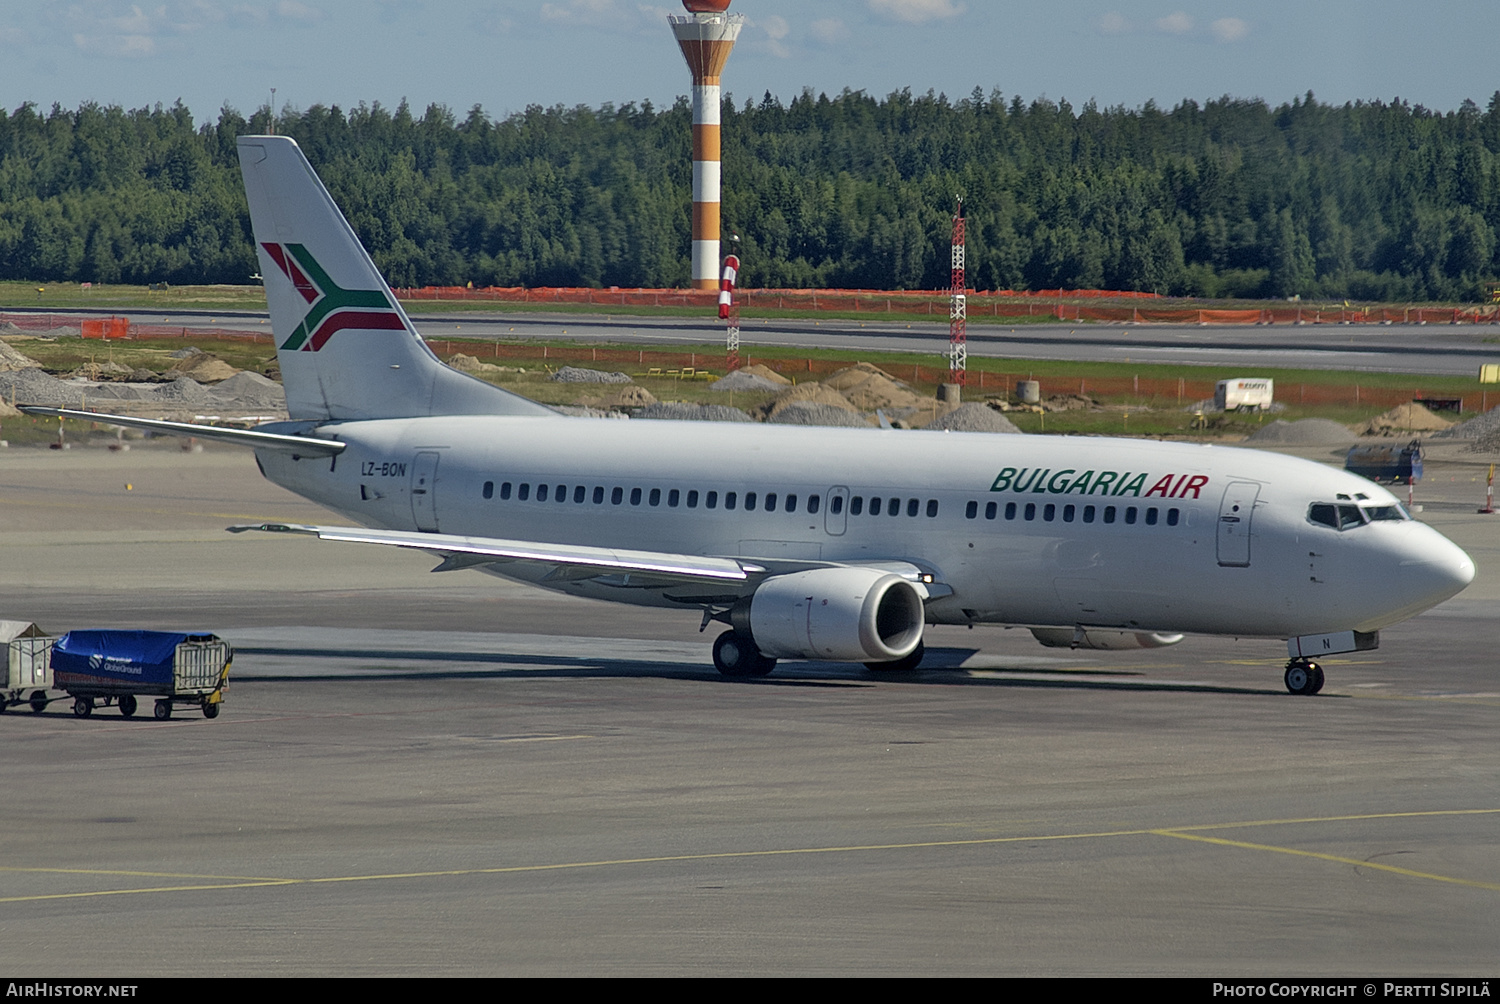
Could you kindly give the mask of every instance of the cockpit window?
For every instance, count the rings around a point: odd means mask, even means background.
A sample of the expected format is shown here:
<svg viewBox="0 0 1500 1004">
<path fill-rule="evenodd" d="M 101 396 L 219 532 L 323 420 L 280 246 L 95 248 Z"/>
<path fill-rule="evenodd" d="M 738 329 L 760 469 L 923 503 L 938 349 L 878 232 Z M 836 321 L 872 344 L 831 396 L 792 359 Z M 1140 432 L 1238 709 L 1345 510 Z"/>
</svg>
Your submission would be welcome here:
<svg viewBox="0 0 1500 1004">
<path fill-rule="evenodd" d="M 1339 530 L 1348 530 L 1375 521 L 1403 521 L 1411 518 L 1399 503 L 1380 505 L 1354 505 L 1346 503 L 1312 503 L 1309 507 L 1307 518 L 1309 522 Z"/>
</svg>

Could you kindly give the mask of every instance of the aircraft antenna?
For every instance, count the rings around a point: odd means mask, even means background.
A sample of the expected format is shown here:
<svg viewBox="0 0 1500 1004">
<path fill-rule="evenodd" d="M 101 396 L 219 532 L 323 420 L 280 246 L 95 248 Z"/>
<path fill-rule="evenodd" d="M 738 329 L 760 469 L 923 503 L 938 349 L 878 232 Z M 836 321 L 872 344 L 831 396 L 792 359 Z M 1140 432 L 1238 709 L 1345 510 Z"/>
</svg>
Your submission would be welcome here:
<svg viewBox="0 0 1500 1004">
<path fill-rule="evenodd" d="M 963 387 L 966 383 L 967 356 L 966 329 L 965 229 L 965 222 L 961 196 L 957 201 L 953 218 L 950 301 L 950 369 L 949 382 Z"/>
<path fill-rule="evenodd" d="M 670 15 L 668 19 L 692 75 L 692 155 L 691 278 L 694 289 L 711 290 L 717 287 L 716 269 L 720 255 L 721 153 L 721 74 L 744 22 L 743 15 L 725 13 L 731 0 L 684 0 L 687 15 Z"/>
</svg>

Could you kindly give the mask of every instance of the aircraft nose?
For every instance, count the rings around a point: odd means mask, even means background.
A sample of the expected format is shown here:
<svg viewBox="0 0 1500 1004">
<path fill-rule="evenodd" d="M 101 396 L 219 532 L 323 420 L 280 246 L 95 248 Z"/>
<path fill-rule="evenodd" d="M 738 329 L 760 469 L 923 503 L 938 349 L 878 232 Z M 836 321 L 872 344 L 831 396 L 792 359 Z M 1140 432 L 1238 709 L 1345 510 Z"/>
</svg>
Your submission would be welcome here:
<svg viewBox="0 0 1500 1004">
<path fill-rule="evenodd" d="M 1465 551 L 1433 529 L 1421 524 L 1416 524 L 1406 543 L 1400 564 L 1400 574 L 1405 591 L 1416 601 L 1425 601 L 1428 606 L 1434 605 L 1458 593 L 1473 581 L 1476 571 L 1474 561 Z"/>
</svg>

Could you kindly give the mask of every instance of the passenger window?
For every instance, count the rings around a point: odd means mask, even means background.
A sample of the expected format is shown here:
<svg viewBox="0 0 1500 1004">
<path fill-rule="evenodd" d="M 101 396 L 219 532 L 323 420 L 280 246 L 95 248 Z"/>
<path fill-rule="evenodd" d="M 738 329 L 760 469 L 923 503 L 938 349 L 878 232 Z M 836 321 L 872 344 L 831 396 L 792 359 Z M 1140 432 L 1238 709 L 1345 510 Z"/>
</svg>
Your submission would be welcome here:
<svg viewBox="0 0 1500 1004">
<path fill-rule="evenodd" d="M 1150 507 L 1146 509 L 1145 518 L 1146 525 L 1156 525 L 1158 521 L 1158 509 L 1155 507 Z"/>
<path fill-rule="evenodd" d="M 678 506 L 680 501 L 680 491 L 677 489 L 673 489 L 668 492 L 667 502 L 668 506 L 674 508 Z"/>
<path fill-rule="evenodd" d="M 1117 511 L 1115 506 L 1106 506 L 1103 515 L 1103 522 L 1106 524 L 1115 524 Z"/>
<path fill-rule="evenodd" d="M 971 500 L 966 504 L 965 515 L 967 519 L 973 519 L 977 518 L 978 512 L 978 502 Z"/>
<path fill-rule="evenodd" d="M 568 496 L 567 485 L 557 485 L 554 495 L 554 500 L 559 503 L 566 503 Z"/>
<path fill-rule="evenodd" d="M 605 496 L 604 488 L 601 486 L 595 486 L 593 493 L 593 504 L 603 504 Z"/>
<path fill-rule="evenodd" d="M 724 498 L 724 506 L 726 510 L 735 510 L 737 502 L 737 493 L 733 492 L 726 492 Z"/>
<path fill-rule="evenodd" d="M 821 501 L 820 496 L 815 494 L 808 497 L 807 504 L 807 511 L 811 514 L 815 514 L 819 511 Z M 841 499 L 836 496 L 833 502 L 833 505 L 841 508 Z"/>
<path fill-rule="evenodd" d="M 996 518 L 998 506 L 996 502 L 987 502 L 985 509 L 985 518 L 988 520 L 993 520 Z"/>
<path fill-rule="evenodd" d="M 1044 521 L 1050 522 L 1054 520 L 1056 512 L 1056 505 L 1051 503 L 1044 505 L 1043 514 Z"/>
<path fill-rule="evenodd" d="M 1178 526 L 1180 518 L 1180 510 L 1177 508 L 1170 508 L 1167 512 L 1167 526 Z"/>
<path fill-rule="evenodd" d="M 1076 512 L 1076 506 L 1070 504 L 1063 506 L 1063 521 L 1070 523 L 1074 521 Z"/>
<path fill-rule="evenodd" d="M 576 504 L 582 504 L 585 502 L 587 493 L 585 486 L 580 485 L 575 487 L 574 491 L 573 502 Z"/>
<path fill-rule="evenodd" d="M 843 510 L 843 504 L 844 500 L 842 496 L 835 495 L 830 501 L 830 511 L 835 515 L 840 514 Z M 818 507 L 817 503 L 819 496 L 813 495 L 809 501 L 809 511 L 816 513 Z"/>
<path fill-rule="evenodd" d="M 850 499 L 850 514 L 856 516 L 861 515 L 863 504 L 863 497 L 855 496 Z"/>
<path fill-rule="evenodd" d="M 907 517 L 916 517 L 920 510 L 920 500 L 914 498 L 910 498 L 907 504 Z"/>
<path fill-rule="evenodd" d="M 1137 507 L 1131 506 L 1126 508 L 1125 513 L 1125 523 L 1129 525 L 1136 524 L 1138 513 Z"/>
<path fill-rule="evenodd" d="M 764 509 L 767 513 L 776 511 L 777 497 L 776 493 L 767 493 L 764 500 Z"/>
<path fill-rule="evenodd" d="M 715 491 L 708 491 L 705 497 L 705 507 L 708 509 L 716 509 L 718 502 L 718 493 Z"/>
<path fill-rule="evenodd" d="M 757 503 L 757 493 L 753 492 L 746 492 L 744 505 L 745 511 L 755 511 Z"/>
<path fill-rule="evenodd" d="M 501 484 L 500 497 L 503 500 L 510 500 L 512 493 L 512 484 L 509 482 L 505 482 Z"/>
<path fill-rule="evenodd" d="M 929 499 L 926 505 L 926 516 L 930 518 L 935 518 L 938 513 L 939 505 L 938 501 L 934 499 Z"/>
<path fill-rule="evenodd" d="M 661 501 L 661 490 L 657 487 L 650 490 L 648 498 L 648 504 L 653 507 L 659 506 Z"/>
<path fill-rule="evenodd" d="M 622 504 L 623 498 L 623 489 L 617 486 L 612 489 L 611 496 L 611 503 L 614 505 L 618 505 Z"/>
<path fill-rule="evenodd" d="M 688 490 L 686 502 L 688 508 L 696 508 L 699 500 L 699 492 L 696 490 Z"/>
<path fill-rule="evenodd" d="M 482 497 L 487 500 L 493 498 L 494 490 L 494 483 L 491 481 L 487 481 L 483 483 L 482 493 Z"/>
<path fill-rule="evenodd" d="M 631 489 L 630 498 L 630 505 L 637 506 L 641 503 L 642 497 L 642 488 L 636 487 Z"/>
<path fill-rule="evenodd" d="M 891 497 L 887 503 L 887 512 L 891 517 L 899 516 L 900 512 L 900 498 Z"/>
<path fill-rule="evenodd" d="M 1005 520 L 1014 520 L 1016 516 L 1017 506 L 1013 501 L 1006 504 L 1005 511 Z"/>
<path fill-rule="evenodd" d="M 529 500 L 530 487 L 528 483 L 523 483 L 518 486 L 517 496 L 518 500 L 523 501 Z"/>
<path fill-rule="evenodd" d="M 1086 505 L 1083 510 L 1083 522 L 1091 524 L 1095 521 L 1096 507 L 1092 505 Z"/>
<path fill-rule="evenodd" d="M 797 504 L 797 496 L 794 494 L 788 494 L 785 499 L 784 510 L 789 513 L 795 513 Z"/>
<path fill-rule="evenodd" d="M 1027 521 L 1034 521 L 1036 514 L 1036 505 L 1033 503 L 1026 503 L 1024 511 L 1024 519 Z"/>
<path fill-rule="evenodd" d="M 879 496 L 872 496 L 870 499 L 869 514 L 873 516 L 877 516 L 881 514 L 882 500 Z"/>
<path fill-rule="evenodd" d="M 540 502 L 545 502 L 548 498 L 549 486 L 545 484 L 539 484 L 537 487 L 536 500 Z"/>
</svg>

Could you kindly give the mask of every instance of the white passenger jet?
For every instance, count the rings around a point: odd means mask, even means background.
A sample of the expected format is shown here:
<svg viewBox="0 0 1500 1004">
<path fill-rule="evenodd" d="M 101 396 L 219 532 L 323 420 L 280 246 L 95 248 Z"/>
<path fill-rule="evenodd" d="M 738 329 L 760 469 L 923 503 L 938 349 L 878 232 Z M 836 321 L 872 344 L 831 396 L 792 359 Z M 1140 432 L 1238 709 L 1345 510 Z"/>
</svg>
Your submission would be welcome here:
<svg viewBox="0 0 1500 1004">
<path fill-rule="evenodd" d="M 1044 645 L 1110 649 L 1174 644 L 1184 632 L 1288 639 L 1287 688 L 1311 695 L 1323 686 L 1319 656 L 1376 647 L 1379 631 L 1462 591 L 1476 571 L 1465 552 L 1409 515 L 1388 490 L 1321 464 L 1245 449 L 1115 439 L 573 418 L 449 368 L 424 343 L 295 142 L 283 136 L 240 137 L 238 146 L 291 421 L 237 430 L 46 408 L 27 410 L 248 444 L 265 476 L 360 526 L 274 525 L 239 527 L 418 549 L 442 557 L 435 571 L 474 568 L 568 594 L 657 607 L 691 607 L 728 626 L 712 647 L 714 663 L 726 676 L 763 676 L 782 658 L 863 662 L 872 668 L 909 669 L 922 661 L 924 625 L 993 623 L 1028 627 Z"/>
</svg>

